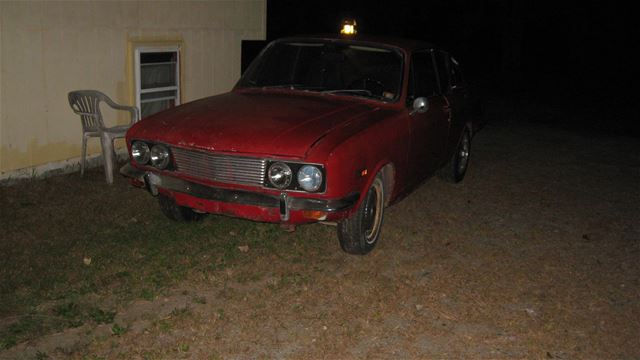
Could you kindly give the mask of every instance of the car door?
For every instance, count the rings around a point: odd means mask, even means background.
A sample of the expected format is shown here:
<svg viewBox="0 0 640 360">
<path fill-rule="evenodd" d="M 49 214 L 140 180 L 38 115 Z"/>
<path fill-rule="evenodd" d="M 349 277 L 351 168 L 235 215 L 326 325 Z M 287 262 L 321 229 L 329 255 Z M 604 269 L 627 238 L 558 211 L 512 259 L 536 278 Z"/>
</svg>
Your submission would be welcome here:
<svg viewBox="0 0 640 360">
<path fill-rule="evenodd" d="M 462 74 L 458 65 L 448 53 L 439 50 L 434 53 L 436 61 L 436 68 L 438 72 L 441 91 L 448 100 L 451 110 L 449 121 L 449 130 L 448 139 L 445 145 L 445 149 L 443 162 L 448 160 L 457 146 L 463 128 L 468 117 L 468 109 L 466 105 L 467 97 L 467 88 L 462 78 Z"/>
<path fill-rule="evenodd" d="M 413 52 L 411 60 L 407 104 L 409 115 L 410 130 L 409 159 L 409 174 L 411 183 L 418 183 L 432 174 L 442 163 L 448 136 L 450 112 L 448 100 L 442 93 L 440 89 L 438 75 L 434 62 L 433 51 L 428 50 Z M 428 102 L 427 112 L 417 112 L 413 110 L 413 101 L 420 97 L 426 98 Z"/>
</svg>

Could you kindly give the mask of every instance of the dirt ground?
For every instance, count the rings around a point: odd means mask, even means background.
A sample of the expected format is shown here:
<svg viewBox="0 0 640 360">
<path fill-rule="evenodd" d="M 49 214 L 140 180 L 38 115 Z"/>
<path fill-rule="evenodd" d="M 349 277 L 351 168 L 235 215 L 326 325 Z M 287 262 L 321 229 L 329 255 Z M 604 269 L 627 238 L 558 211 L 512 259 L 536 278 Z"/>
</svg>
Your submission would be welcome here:
<svg viewBox="0 0 640 360">
<path fill-rule="evenodd" d="M 381 241 L 368 256 L 349 256 L 340 251 L 333 226 L 308 225 L 291 234 L 282 232 L 282 245 L 291 249 L 283 255 L 255 252 L 251 248 L 238 250 L 248 261 L 196 278 L 188 278 L 153 300 L 139 299 L 119 308 L 114 320 L 127 328 L 120 333 L 110 325 L 85 325 L 23 343 L 0 353 L 0 358 L 123 358 L 130 359 L 177 358 L 207 359 L 228 358 L 529 358 L 568 359 L 640 358 L 640 141 L 636 138 L 578 135 L 540 125 L 493 122 L 474 138 L 470 168 L 464 181 L 454 186 L 433 178 L 401 202 L 387 209 Z M 314 248 L 303 247 L 301 241 L 313 241 Z M 311 231 L 313 239 L 304 238 Z"/>
</svg>

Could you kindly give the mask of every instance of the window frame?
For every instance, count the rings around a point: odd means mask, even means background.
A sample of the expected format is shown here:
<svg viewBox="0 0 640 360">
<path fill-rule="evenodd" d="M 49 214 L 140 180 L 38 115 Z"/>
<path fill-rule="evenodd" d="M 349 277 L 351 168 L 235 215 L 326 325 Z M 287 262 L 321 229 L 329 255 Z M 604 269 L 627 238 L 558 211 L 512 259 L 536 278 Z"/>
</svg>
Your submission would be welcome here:
<svg viewBox="0 0 640 360">
<path fill-rule="evenodd" d="M 139 112 L 139 118 L 142 119 L 142 105 L 143 101 L 141 99 L 142 94 L 175 90 L 177 95 L 170 97 L 155 99 L 152 100 L 154 101 L 174 99 L 174 105 L 177 106 L 181 104 L 181 65 L 182 59 L 181 50 L 181 46 L 176 44 L 177 45 L 161 46 L 145 46 L 143 45 L 134 47 L 134 52 L 135 96 L 135 102 Z M 146 89 L 142 89 L 141 78 L 141 53 L 160 53 L 162 52 L 176 52 L 175 77 L 176 81 L 174 86 Z M 148 103 L 152 101 L 144 101 Z"/>
</svg>

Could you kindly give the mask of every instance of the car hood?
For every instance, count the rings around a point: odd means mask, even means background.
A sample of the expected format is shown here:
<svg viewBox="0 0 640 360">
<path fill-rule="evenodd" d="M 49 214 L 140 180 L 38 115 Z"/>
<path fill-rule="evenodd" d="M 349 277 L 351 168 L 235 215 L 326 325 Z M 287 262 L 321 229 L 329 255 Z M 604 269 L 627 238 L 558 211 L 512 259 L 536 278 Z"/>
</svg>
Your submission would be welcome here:
<svg viewBox="0 0 640 360">
<path fill-rule="evenodd" d="M 291 92 L 250 90 L 252 91 L 236 91 L 195 101 L 154 115 L 141 121 L 132 127 L 127 135 L 129 139 L 141 139 L 201 150 L 295 157 L 303 158 L 309 149 L 330 131 L 347 125 L 350 120 L 376 109 L 362 99 L 341 97 L 328 94 L 298 94 Z"/>
</svg>

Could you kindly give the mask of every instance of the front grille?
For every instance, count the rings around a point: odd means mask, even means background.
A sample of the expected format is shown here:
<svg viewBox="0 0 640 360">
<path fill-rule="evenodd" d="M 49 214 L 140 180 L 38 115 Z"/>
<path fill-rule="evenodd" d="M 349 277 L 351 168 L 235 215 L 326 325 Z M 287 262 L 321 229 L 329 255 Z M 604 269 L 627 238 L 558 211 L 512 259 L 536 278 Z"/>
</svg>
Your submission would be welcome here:
<svg viewBox="0 0 640 360">
<path fill-rule="evenodd" d="M 175 148 L 171 148 L 175 161 L 176 171 L 180 172 L 191 177 L 216 181 L 224 183 L 249 185 L 262 186 L 265 174 L 266 160 L 257 158 L 225 155 Z"/>
</svg>

